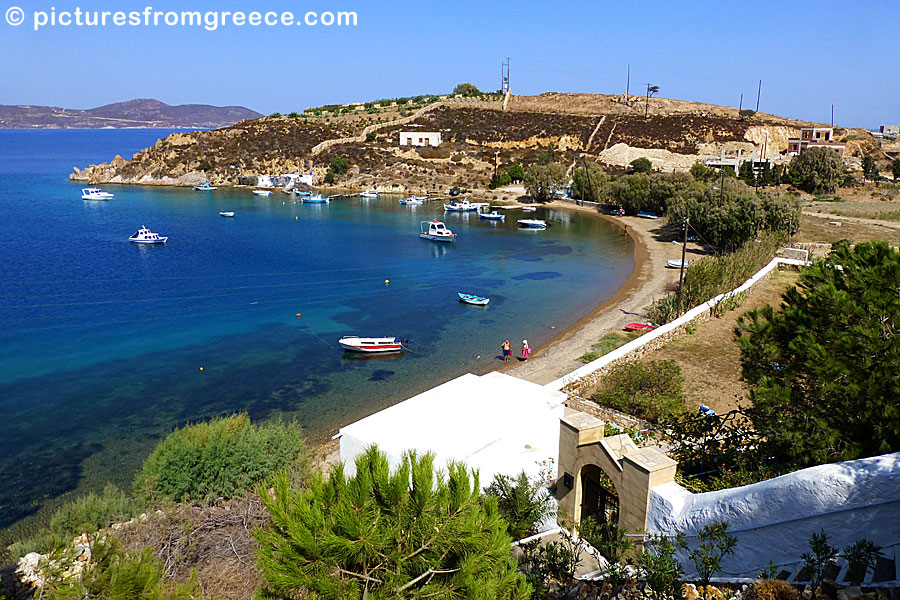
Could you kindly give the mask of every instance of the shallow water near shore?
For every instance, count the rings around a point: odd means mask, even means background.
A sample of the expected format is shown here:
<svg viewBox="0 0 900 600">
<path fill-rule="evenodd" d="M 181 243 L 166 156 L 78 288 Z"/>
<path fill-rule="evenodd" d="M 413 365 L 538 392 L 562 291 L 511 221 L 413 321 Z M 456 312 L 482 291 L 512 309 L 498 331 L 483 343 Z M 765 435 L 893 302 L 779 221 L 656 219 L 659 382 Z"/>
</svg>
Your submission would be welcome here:
<svg viewBox="0 0 900 600">
<path fill-rule="evenodd" d="M 245 190 L 197 191 L 156 187 L 102 186 L 116 195 L 111 202 L 82 202 L 79 183 L 66 180 L 71 168 L 131 155 L 169 132 L 144 130 L 0 131 L 0 449 L 0 528 L 9 526 L 62 494 L 101 487 L 106 480 L 126 486 L 153 445 L 176 425 L 246 410 L 253 419 L 298 418 L 313 436 L 334 433 L 339 427 L 465 372 L 483 372 L 501 366 L 499 343 L 509 337 L 515 351 L 526 337 L 533 348 L 542 346 L 610 296 L 626 281 L 633 267 L 633 243 L 613 225 L 587 214 L 541 209 L 535 215 L 509 210 L 506 224 L 487 223 L 474 214 L 445 214 L 439 201 L 409 208 L 398 204 L 399 196 L 337 198 L 329 205 L 303 205 L 281 192 L 262 199 Z M 346 334 L 404 336 L 411 340 L 407 354 L 356 358 L 341 351 L 335 340 Z M 439 244 L 418 238 L 419 221 L 438 217 L 460 236 L 455 244 Z M 136 246 L 126 240 L 142 224 L 170 238 L 165 246 Z M 547 231 L 518 231 L 516 218 L 544 218 L 553 224 Z M 459 304 L 456 291 L 491 296 L 485 308 Z M 235 210 L 235 219 L 219 217 L 219 210 Z"/>
</svg>

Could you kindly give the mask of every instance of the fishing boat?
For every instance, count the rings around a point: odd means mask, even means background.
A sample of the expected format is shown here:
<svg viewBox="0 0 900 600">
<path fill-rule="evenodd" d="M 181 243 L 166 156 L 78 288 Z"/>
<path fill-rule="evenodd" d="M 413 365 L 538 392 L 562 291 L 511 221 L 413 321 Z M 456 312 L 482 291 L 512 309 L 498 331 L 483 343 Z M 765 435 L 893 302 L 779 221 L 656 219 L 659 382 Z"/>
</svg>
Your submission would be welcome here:
<svg viewBox="0 0 900 600">
<path fill-rule="evenodd" d="M 419 205 L 423 204 L 423 200 L 414 196 L 410 196 L 399 201 L 401 205 Z"/>
<path fill-rule="evenodd" d="M 219 215 L 223 217 L 232 217 L 232 219 L 235 215 L 235 211 L 224 211 L 224 210 L 219 212 Z"/>
<path fill-rule="evenodd" d="M 129 237 L 129 241 L 134 243 L 149 244 L 165 244 L 168 238 L 160 235 L 143 226 L 139 230 Z"/>
<path fill-rule="evenodd" d="M 379 195 L 378 192 L 368 190 L 365 191 L 359 194 L 361 198 L 378 198 Z"/>
<path fill-rule="evenodd" d="M 679 269 L 683 267 L 686 268 L 689 266 L 689 261 L 687 260 L 682 261 L 681 259 L 671 259 L 667 261 L 666 267 L 671 268 L 675 268 Z"/>
<path fill-rule="evenodd" d="M 98 188 L 86 188 L 82 190 L 82 200 L 96 200 L 101 201 L 111 200 L 114 196 L 114 194 L 107 192 L 105 192 Z"/>
<path fill-rule="evenodd" d="M 303 203 L 316 204 L 321 204 L 330 202 L 330 198 L 321 196 L 321 194 L 316 194 L 316 195 L 303 198 L 302 201 Z"/>
<path fill-rule="evenodd" d="M 500 214 L 495 210 L 489 213 L 479 213 L 479 218 L 481 219 L 493 221 L 505 221 L 505 214 Z"/>
<path fill-rule="evenodd" d="M 484 297 L 475 295 L 462 293 L 458 292 L 459 300 L 464 303 L 481 306 L 484 306 L 488 304 L 490 300 L 488 297 Z"/>
<path fill-rule="evenodd" d="M 624 326 L 625 331 L 631 332 L 642 331 L 650 331 L 659 327 L 651 323 L 640 323 L 634 322 L 628 324 Z"/>
<path fill-rule="evenodd" d="M 212 186 L 208 181 L 201 184 L 203 185 L 196 186 L 195 185 L 193 189 L 197 191 L 209 191 L 216 190 L 218 186 Z"/>
<path fill-rule="evenodd" d="M 548 225 L 546 221 L 538 219 L 520 219 L 516 222 L 522 227 L 528 229 L 536 229 L 541 230 L 546 229 Z"/>
<path fill-rule="evenodd" d="M 403 350 L 402 344 L 409 341 L 400 337 L 374 337 L 344 336 L 338 340 L 339 345 L 346 351 L 370 353 L 399 352 Z"/>
<path fill-rule="evenodd" d="M 271 191 L 267 190 L 253 190 L 253 194 L 259 196 L 267 197 L 271 195 L 272 193 Z"/>
<path fill-rule="evenodd" d="M 447 228 L 443 222 L 435 220 L 431 221 L 420 221 L 420 238 L 442 242 L 451 242 L 455 241 L 456 235 L 451 230 Z"/>
<path fill-rule="evenodd" d="M 481 207 L 488 207 L 489 203 L 471 203 L 466 199 L 459 203 L 452 201 L 448 204 L 443 204 L 445 211 L 456 212 L 478 211 Z"/>
</svg>

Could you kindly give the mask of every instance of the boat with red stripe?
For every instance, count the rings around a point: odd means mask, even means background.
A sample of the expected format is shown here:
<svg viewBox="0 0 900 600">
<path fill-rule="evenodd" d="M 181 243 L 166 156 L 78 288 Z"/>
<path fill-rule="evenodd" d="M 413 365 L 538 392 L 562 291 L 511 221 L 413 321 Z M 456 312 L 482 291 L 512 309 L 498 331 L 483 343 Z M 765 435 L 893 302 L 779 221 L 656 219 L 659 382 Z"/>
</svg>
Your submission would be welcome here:
<svg viewBox="0 0 900 600">
<path fill-rule="evenodd" d="M 338 342 L 342 348 L 347 351 L 370 353 L 397 352 L 401 352 L 403 348 L 402 344 L 409 341 L 400 337 L 374 337 L 344 336 Z"/>
</svg>

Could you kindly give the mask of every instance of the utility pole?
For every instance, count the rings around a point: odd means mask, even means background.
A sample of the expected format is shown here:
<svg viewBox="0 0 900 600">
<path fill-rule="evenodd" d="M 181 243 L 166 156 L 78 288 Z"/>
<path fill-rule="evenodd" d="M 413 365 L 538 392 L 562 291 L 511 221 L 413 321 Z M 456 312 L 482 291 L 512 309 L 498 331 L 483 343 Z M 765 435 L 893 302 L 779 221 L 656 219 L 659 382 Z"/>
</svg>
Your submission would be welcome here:
<svg viewBox="0 0 900 600">
<path fill-rule="evenodd" d="M 739 114 L 742 109 L 742 104 L 743 94 L 742 92 L 740 96 L 739 109 Z"/>
<path fill-rule="evenodd" d="M 588 184 L 590 191 L 591 197 L 595 198 L 592 187 L 592 184 L 589 172 L 586 165 L 585 156 L 583 155 L 582 157 L 584 174 Z M 584 182 L 582 185 L 582 207 L 584 204 Z"/>
<path fill-rule="evenodd" d="M 760 78 L 758 88 L 758 93 L 756 107 L 756 111 L 754 112 L 759 112 L 759 104 L 760 100 L 761 86 L 762 81 Z"/>
<path fill-rule="evenodd" d="M 682 256 L 680 268 L 679 282 L 677 300 L 677 313 L 676 318 L 680 317 L 682 313 L 682 291 L 685 266 L 686 246 L 688 234 L 689 216 L 689 211 L 686 203 L 685 208 L 684 231 L 682 249 Z"/>
<path fill-rule="evenodd" d="M 831 125 L 833 129 L 834 123 L 834 106 L 832 103 L 831 108 Z"/>
<path fill-rule="evenodd" d="M 628 64 L 627 67 L 627 73 L 626 88 L 625 99 L 626 105 L 628 104 L 630 88 L 630 64 Z"/>
</svg>

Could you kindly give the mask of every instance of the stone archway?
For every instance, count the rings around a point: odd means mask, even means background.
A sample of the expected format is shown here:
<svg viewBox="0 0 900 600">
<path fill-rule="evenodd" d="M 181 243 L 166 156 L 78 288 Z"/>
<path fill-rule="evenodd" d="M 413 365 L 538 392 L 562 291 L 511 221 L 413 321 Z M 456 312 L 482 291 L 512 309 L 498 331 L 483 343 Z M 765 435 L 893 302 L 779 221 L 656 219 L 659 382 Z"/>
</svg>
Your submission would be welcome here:
<svg viewBox="0 0 900 600">
<path fill-rule="evenodd" d="M 604 488 L 602 474 L 606 476 L 618 496 L 617 525 L 631 533 L 645 531 L 650 491 L 651 487 L 674 481 L 677 463 L 655 447 L 639 448 L 627 434 L 605 437 L 605 422 L 592 415 L 568 409 L 560 423 L 559 450 L 559 479 L 557 487 L 557 497 L 562 515 L 574 524 L 585 518 L 599 513 L 602 493 L 596 487 Z M 604 517 L 611 518 L 608 507 L 603 505 Z M 611 499 L 606 495 L 603 499 L 606 504 Z"/>
<path fill-rule="evenodd" d="M 581 469 L 579 475 L 581 482 L 581 497 L 579 501 L 580 507 L 581 519 L 592 518 L 602 523 L 608 523 L 619 524 L 619 500 L 618 493 L 612 480 L 599 466 L 592 464 L 586 464 Z"/>
</svg>

